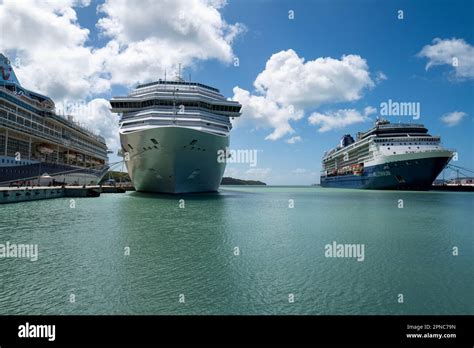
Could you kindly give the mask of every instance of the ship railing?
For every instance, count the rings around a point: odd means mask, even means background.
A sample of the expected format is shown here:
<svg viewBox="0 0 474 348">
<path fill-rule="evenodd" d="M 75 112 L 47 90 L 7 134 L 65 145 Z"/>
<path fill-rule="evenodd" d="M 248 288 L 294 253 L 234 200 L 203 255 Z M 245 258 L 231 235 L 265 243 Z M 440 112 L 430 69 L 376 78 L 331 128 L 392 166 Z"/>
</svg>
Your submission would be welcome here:
<svg viewBox="0 0 474 348">
<path fill-rule="evenodd" d="M 201 119 L 205 121 L 215 122 L 221 124 L 229 125 L 231 124 L 228 116 L 221 115 L 220 117 L 215 115 L 215 114 L 198 111 L 187 109 L 185 113 L 179 113 L 175 114 L 170 112 L 155 112 L 152 110 L 144 112 L 140 114 L 136 114 L 132 116 L 122 117 L 120 122 L 129 122 L 154 120 L 158 120 L 160 119 L 165 120 L 169 119 L 173 120 L 177 118 Z"/>
<path fill-rule="evenodd" d="M 377 126 L 379 129 L 384 128 L 382 129 L 391 128 L 425 128 L 424 125 L 420 124 L 402 124 L 404 123 L 398 124 L 391 123 L 389 124 L 385 124 L 377 125 Z"/>
<path fill-rule="evenodd" d="M 107 165 L 100 166 L 92 167 L 85 168 L 87 167 L 79 167 L 73 165 L 74 169 L 69 169 L 64 171 L 56 172 L 52 174 L 54 179 L 54 175 L 55 176 L 87 171 L 85 172 L 96 174 L 94 175 L 98 176 L 101 180 L 105 175 L 110 167 Z M 6 181 L 0 181 L 0 185 L 3 185 L 11 183 L 15 183 L 21 181 L 31 181 L 38 180 L 37 174 L 36 176 L 20 178 L 16 178 L 12 180 Z M 59 165 L 64 165 L 63 163 Z"/>
<path fill-rule="evenodd" d="M 175 126 L 192 129 L 198 129 L 210 133 L 222 136 L 228 136 L 231 127 L 214 127 L 196 123 L 194 124 L 186 124 L 182 122 L 176 121 L 178 122 L 171 122 L 158 124 L 156 123 L 152 123 L 125 125 L 121 126 L 121 131 L 126 132 L 135 131 L 143 129 L 147 129 L 155 127 L 157 128 L 162 127 Z"/>
<path fill-rule="evenodd" d="M 230 123 L 222 123 L 214 122 L 206 120 L 185 120 L 178 118 L 174 119 L 156 120 L 148 120 L 143 122 L 142 124 L 147 125 L 164 125 L 162 126 L 170 125 L 193 126 L 200 126 L 213 129 L 220 130 L 228 130 L 230 126 Z M 127 126 L 128 124 L 123 125 Z"/>
<path fill-rule="evenodd" d="M 91 130 L 82 126 L 78 123 L 67 118 L 67 116 L 60 115 L 55 113 L 51 113 L 46 117 L 50 117 L 57 120 L 61 121 L 66 122 L 68 126 L 71 126 L 77 130 L 85 133 L 89 136 L 100 142 L 101 142 L 105 143 L 105 139 L 101 136 L 97 134 L 96 134 Z"/>
<path fill-rule="evenodd" d="M 366 155 L 368 156 L 364 156 L 358 157 L 358 162 L 363 162 L 368 160 L 372 160 L 374 157 L 374 155 Z"/>
<path fill-rule="evenodd" d="M 58 143 L 64 147 L 69 148 L 73 148 L 77 151 L 81 151 L 85 153 L 94 157 L 98 157 L 90 150 L 77 145 L 78 144 L 72 144 L 59 136 L 52 136 L 48 133 L 22 125 L 8 119 L 0 117 L 0 123 L 10 128 L 36 136 L 42 137 L 53 142 Z"/>
</svg>

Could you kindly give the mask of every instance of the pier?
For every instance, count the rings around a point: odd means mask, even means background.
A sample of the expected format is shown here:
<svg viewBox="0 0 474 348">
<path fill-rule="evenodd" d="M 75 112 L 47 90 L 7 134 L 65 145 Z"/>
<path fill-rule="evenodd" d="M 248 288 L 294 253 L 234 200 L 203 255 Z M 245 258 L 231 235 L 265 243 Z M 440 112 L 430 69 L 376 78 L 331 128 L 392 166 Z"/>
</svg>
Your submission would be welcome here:
<svg viewBox="0 0 474 348">
<path fill-rule="evenodd" d="M 101 188 L 98 186 L 91 186 L 83 187 L 79 186 L 59 187 L 43 187 L 40 186 L 36 187 L 24 187 L 0 188 L 0 204 L 22 202 L 47 199 L 70 197 L 99 197 L 101 193 Z"/>
<path fill-rule="evenodd" d="M 94 186 L 47 186 L 25 187 L 0 187 L 0 204 L 22 202 L 46 199 L 69 197 L 99 197 L 103 193 L 124 193 L 128 191 L 134 190 L 133 186 L 128 185 L 118 186 L 102 186 L 96 185 Z"/>
</svg>

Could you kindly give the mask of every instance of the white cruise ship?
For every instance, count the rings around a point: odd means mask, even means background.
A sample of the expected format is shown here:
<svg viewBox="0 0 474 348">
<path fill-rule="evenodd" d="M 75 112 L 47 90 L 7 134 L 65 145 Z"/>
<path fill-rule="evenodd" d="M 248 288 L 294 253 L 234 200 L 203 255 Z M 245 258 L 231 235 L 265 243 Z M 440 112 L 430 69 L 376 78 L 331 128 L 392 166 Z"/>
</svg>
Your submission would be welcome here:
<svg viewBox="0 0 474 348">
<path fill-rule="evenodd" d="M 67 184 L 72 185 L 97 184 L 109 169 L 107 153 L 107 148 L 104 138 L 77 124 L 72 117 L 59 115 L 55 111 L 55 104 L 50 98 L 22 87 L 9 60 L 4 55 L 0 53 L 0 186 L 25 185 Z"/>
<path fill-rule="evenodd" d="M 112 112 L 120 113 L 120 139 L 128 172 L 137 191 L 165 193 L 217 192 L 225 170 L 226 163 L 218 160 L 218 151 L 226 149 L 229 145 L 229 133 L 232 127 L 230 118 L 240 116 L 241 105 L 237 102 L 228 100 L 217 89 L 195 82 L 187 82 L 178 76 L 172 81 L 161 80 L 145 84 L 139 85 L 127 97 L 115 97 L 111 99 Z"/>
<path fill-rule="evenodd" d="M 421 124 L 393 124 L 386 120 L 381 119 L 376 121 L 375 126 L 366 132 L 358 132 L 356 141 L 348 134 L 344 135 L 339 145 L 324 154 L 322 163 L 321 186 L 341 188 L 427 190 L 454 155 L 454 151 L 442 147 L 440 137 L 428 134 L 428 130 Z"/>
</svg>

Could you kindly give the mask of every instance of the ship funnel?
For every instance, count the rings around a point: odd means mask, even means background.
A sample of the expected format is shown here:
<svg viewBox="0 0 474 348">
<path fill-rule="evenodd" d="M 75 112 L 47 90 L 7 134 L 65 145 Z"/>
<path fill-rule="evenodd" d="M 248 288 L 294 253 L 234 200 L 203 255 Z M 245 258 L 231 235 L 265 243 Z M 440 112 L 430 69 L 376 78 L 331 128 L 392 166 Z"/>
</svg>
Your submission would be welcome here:
<svg viewBox="0 0 474 348">
<path fill-rule="evenodd" d="M 20 85 L 20 84 L 17 78 L 11 65 L 10 61 L 7 57 L 0 53 L 0 83 L 6 83 L 4 82 L 14 83 Z"/>
</svg>

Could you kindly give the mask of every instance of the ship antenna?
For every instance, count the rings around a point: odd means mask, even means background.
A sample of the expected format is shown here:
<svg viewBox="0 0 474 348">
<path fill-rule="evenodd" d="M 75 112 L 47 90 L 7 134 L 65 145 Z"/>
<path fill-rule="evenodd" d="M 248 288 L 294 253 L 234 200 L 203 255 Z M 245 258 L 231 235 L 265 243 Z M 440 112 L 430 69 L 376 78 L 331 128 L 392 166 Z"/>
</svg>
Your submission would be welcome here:
<svg viewBox="0 0 474 348">
<path fill-rule="evenodd" d="M 166 81 L 166 72 L 167 74 L 166 70 L 165 68 L 164 77 L 165 83 Z"/>
<path fill-rule="evenodd" d="M 178 77 L 181 78 L 181 63 L 179 63 L 179 66 Z"/>
</svg>

